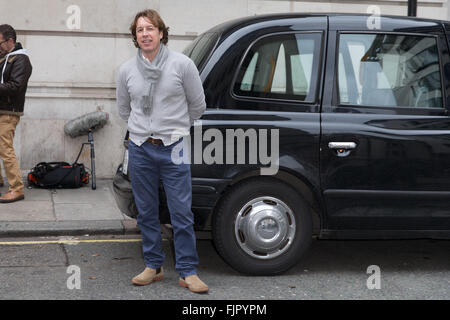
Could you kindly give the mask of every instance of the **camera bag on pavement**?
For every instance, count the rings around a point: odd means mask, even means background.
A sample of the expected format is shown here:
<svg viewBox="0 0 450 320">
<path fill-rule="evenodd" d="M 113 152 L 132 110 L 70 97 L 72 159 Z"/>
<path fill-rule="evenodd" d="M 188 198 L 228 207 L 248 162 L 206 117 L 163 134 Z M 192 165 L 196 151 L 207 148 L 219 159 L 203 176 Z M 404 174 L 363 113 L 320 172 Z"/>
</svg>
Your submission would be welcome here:
<svg viewBox="0 0 450 320">
<path fill-rule="evenodd" d="M 89 175 L 86 171 L 84 165 L 79 163 L 70 164 L 65 162 L 41 162 L 34 167 L 28 175 L 28 186 L 35 186 L 43 188 L 78 188 L 85 184 L 89 184 Z"/>
</svg>

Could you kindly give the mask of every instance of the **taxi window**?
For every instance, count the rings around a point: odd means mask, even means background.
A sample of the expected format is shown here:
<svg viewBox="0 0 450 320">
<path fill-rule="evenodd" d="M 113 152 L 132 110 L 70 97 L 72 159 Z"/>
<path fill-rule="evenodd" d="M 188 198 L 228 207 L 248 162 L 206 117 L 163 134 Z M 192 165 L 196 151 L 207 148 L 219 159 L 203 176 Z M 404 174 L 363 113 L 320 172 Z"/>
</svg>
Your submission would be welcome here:
<svg viewBox="0 0 450 320">
<path fill-rule="evenodd" d="M 234 94 L 240 96 L 277 99 L 286 100 L 298 100 L 308 102 L 314 102 L 316 94 L 317 82 L 319 74 L 319 68 L 321 33 L 309 33 L 307 34 L 282 34 L 265 37 L 256 42 L 248 52 L 245 57 L 238 73 L 234 87 Z"/>
<path fill-rule="evenodd" d="M 218 40 L 218 33 L 204 33 L 198 37 L 190 44 L 183 50 L 183 53 L 192 59 L 199 70 L 202 65 L 208 57 L 210 53 L 213 49 Z"/>
<path fill-rule="evenodd" d="M 431 108 L 443 108 L 441 78 L 437 41 L 436 37 L 388 34 L 341 34 L 339 40 L 338 82 L 339 90 L 339 104 L 346 104 L 368 106 L 381 106 Z"/>
</svg>

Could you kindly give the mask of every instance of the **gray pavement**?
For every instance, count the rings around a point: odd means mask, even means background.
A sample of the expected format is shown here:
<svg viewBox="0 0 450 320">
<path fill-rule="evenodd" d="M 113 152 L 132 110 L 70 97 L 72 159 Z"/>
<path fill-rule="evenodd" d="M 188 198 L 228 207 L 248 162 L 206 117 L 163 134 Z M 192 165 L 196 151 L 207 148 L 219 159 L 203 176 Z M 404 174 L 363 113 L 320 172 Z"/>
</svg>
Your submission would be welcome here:
<svg viewBox="0 0 450 320">
<path fill-rule="evenodd" d="M 41 189 L 37 188 L 25 189 L 25 200 L 7 204 L 0 204 L 0 237 L 54 236 L 72 235 L 117 234 L 131 234 L 139 232 L 135 219 L 131 219 L 121 213 L 117 206 L 113 195 L 112 180 L 97 180 L 97 188 L 93 191 L 90 184 L 77 189 Z M 0 188 L 0 193 L 5 194 L 8 190 L 7 185 Z"/>
</svg>

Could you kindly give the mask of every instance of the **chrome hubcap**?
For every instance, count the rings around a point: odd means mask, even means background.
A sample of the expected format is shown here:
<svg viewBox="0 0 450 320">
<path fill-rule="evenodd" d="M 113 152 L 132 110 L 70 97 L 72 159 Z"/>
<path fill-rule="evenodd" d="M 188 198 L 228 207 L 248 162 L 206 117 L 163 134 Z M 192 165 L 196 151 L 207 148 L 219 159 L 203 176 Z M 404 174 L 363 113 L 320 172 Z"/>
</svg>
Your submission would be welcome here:
<svg viewBox="0 0 450 320">
<path fill-rule="evenodd" d="M 237 242 L 242 250 L 251 256 L 258 259 L 270 259 L 279 256 L 289 249 L 294 239 L 296 227 L 294 216 L 292 210 L 283 202 L 276 198 L 267 196 L 254 199 L 249 202 L 242 207 L 237 216 L 235 226 L 235 234 Z"/>
</svg>

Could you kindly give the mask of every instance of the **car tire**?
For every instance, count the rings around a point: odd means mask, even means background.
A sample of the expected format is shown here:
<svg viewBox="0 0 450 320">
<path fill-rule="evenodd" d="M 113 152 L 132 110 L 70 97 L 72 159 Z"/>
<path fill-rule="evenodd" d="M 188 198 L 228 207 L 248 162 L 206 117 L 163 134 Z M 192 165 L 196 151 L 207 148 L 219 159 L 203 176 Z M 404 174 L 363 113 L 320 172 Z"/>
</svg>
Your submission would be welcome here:
<svg viewBox="0 0 450 320">
<path fill-rule="evenodd" d="M 283 273 L 294 266 L 311 245 L 312 237 L 312 220 L 309 208 L 302 196 L 287 184 L 273 178 L 259 178 L 246 181 L 235 186 L 221 200 L 213 220 L 212 234 L 215 247 L 222 258 L 233 268 L 239 272 L 250 275 L 277 275 Z"/>
</svg>

